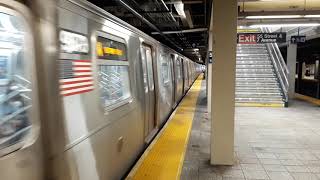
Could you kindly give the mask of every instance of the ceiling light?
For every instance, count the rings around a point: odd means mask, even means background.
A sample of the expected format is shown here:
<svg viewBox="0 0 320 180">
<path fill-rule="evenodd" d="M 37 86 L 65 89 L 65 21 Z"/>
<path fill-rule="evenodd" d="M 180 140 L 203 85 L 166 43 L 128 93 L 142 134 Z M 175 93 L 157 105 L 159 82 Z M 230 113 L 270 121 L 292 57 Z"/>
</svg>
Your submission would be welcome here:
<svg viewBox="0 0 320 180">
<path fill-rule="evenodd" d="M 174 4 L 174 6 L 176 10 L 179 15 L 180 16 L 184 18 L 186 18 L 186 15 L 184 9 L 184 5 L 181 1 L 181 3 Z"/>
<path fill-rule="evenodd" d="M 308 18 L 320 18 L 320 15 L 306 15 L 303 17 Z"/>
<path fill-rule="evenodd" d="M 260 0 L 258 1 L 265 2 L 276 2 L 274 1 L 280 2 L 278 1 L 282 2 L 280 1 L 284 2 L 289 0 Z"/>
<path fill-rule="evenodd" d="M 300 15 L 270 15 L 266 16 L 247 16 L 246 19 L 278 19 L 285 18 L 283 19 L 294 18 L 301 18 L 304 16 Z"/>
<path fill-rule="evenodd" d="M 257 24 L 251 25 L 248 27 L 255 28 L 270 27 L 307 27 L 316 26 L 320 26 L 320 23 L 305 23 L 301 24 Z"/>
</svg>

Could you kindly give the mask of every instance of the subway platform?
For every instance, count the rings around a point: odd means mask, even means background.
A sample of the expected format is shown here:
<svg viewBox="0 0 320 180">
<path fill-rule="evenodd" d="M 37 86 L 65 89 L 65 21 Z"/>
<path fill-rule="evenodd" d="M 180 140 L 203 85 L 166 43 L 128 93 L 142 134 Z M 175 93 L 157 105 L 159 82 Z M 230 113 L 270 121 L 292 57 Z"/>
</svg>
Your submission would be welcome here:
<svg viewBox="0 0 320 180">
<path fill-rule="evenodd" d="M 304 96 L 298 95 L 296 100 L 287 108 L 253 107 L 236 107 L 235 119 L 235 157 L 233 166 L 218 166 L 210 165 L 210 141 L 211 121 L 208 119 L 205 84 L 205 80 L 199 77 L 194 84 L 185 98 L 179 105 L 166 125 L 146 151 L 130 173 L 126 179 L 164 179 L 201 180 L 228 180 L 261 179 L 284 180 L 320 180 L 320 116 L 319 101 Z"/>
</svg>

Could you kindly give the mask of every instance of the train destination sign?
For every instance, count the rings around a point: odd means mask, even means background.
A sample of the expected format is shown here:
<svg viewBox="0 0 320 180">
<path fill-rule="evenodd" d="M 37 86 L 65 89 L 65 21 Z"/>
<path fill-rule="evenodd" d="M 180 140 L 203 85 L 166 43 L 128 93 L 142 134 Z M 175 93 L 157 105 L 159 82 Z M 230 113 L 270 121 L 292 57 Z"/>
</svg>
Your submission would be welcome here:
<svg viewBox="0 0 320 180">
<path fill-rule="evenodd" d="M 252 44 L 269 43 L 282 43 L 286 42 L 286 33 L 238 33 L 237 36 L 237 43 L 240 44 Z"/>
</svg>

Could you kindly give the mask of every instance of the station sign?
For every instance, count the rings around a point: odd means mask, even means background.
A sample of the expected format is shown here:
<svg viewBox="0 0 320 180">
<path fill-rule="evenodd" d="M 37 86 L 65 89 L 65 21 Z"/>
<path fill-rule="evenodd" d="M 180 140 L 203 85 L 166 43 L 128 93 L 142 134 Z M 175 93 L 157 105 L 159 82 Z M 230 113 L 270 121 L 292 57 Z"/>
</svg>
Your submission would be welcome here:
<svg viewBox="0 0 320 180">
<path fill-rule="evenodd" d="M 237 43 L 240 44 L 254 44 L 271 43 L 282 43 L 286 42 L 286 33 L 238 33 L 237 36 Z"/>
<path fill-rule="evenodd" d="M 291 36 L 290 42 L 293 44 L 301 43 L 305 43 L 306 41 L 306 36 Z"/>
</svg>

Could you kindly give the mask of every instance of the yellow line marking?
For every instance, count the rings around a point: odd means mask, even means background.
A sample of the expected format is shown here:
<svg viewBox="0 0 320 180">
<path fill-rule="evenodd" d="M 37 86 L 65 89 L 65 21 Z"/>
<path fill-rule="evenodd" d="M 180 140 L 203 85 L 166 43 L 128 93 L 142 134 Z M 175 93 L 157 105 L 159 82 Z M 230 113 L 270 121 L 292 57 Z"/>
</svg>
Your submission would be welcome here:
<svg viewBox="0 0 320 180">
<path fill-rule="evenodd" d="M 236 103 L 236 106 L 239 107 L 284 107 L 284 104 L 278 103 Z"/>
<path fill-rule="evenodd" d="M 296 93 L 295 94 L 295 98 L 306 101 L 313 104 L 320 106 L 320 99 L 318 99 L 304 95 Z"/>
<path fill-rule="evenodd" d="M 187 94 L 171 116 L 169 120 L 160 132 L 155 139 L 142 156 L 133 169 L 129 174 L 126 179 L 129 180 L 150 180 L 148 179 L 156 180 L 167 180 L 180 179 L 185 154 L 190 134 L 191 129 L 196 107 L 197 100 L 201 89 L 201 84 L 203 77 L 199 76 Z"/>
</svg>

